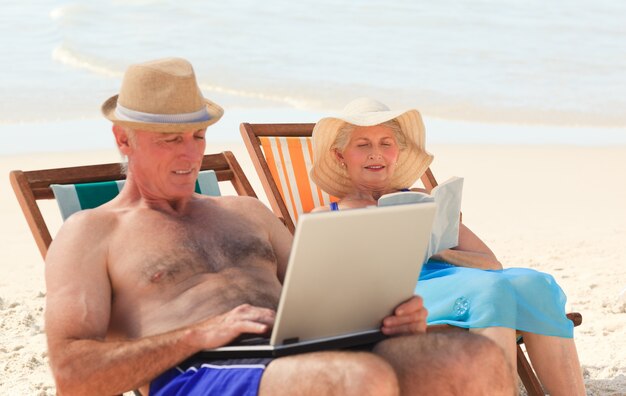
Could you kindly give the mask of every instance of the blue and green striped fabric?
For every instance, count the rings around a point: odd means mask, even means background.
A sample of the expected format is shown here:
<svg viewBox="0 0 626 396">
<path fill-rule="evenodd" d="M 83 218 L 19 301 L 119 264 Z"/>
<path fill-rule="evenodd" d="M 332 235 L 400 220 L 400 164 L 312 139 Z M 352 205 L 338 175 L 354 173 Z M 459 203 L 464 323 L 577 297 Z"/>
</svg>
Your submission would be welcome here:
<svg viewBox="0 0 626 396">
<path fill-rule="evenodd" d="M 119 180 L 117 181 L 112 181 L 77 184 L 54 184 L 50 186 L 53 191 L 55 197 L 64 221 L 72 214 L 78 211 L 97 207 L 109 201 L 119 194 L 124 184 L 125 180 Z M 199 172 L 195 190 L 198 193 L 211 196 L 220 196 L 221 194 L 216 174 L 213 170 L 209 170 Z"/>
</svg>

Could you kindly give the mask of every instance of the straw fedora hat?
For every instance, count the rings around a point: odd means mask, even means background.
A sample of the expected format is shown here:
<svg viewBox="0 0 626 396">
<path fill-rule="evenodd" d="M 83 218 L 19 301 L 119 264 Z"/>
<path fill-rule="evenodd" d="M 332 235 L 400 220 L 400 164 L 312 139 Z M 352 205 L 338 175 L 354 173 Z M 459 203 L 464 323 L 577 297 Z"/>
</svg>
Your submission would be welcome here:
<svg viewBox="0 0 626 396">
<path fill-rule="evenodd" d="M 388 187 L 396 189 L 409 188 L 424 173 L 433 160 L 433 156 L 425 151 L 425 128 L 420 114 L 416 109 L 391 111 L 386 105 L 368 98 L 359 98 L 349 103 L 340 114 L 335 117 L 324 118 L 317 122 L 312 133 L 314 156 L 314 164 L 310 172 L 311 178 L 321 189 L 334 196 L 341 198 L 353 191 L 354 187 L 345 170 L 339 163 L 331 149 L 337 137 L 339 130 L 347 123 L 357 126 L 374 126 L 395 119 L 399 124 L 401 131 L 406 137 L 407 145 L 406 149 L 400 151 L 395 171 Z"/>
<path fill-rule="evenodd" d="M 218 105 L 203 97 L 197 83 L 192 65 L 186 60 L 179 58 L 165 58 L 132 65 L 128 67 L 124 76 L 119 95 L 114 96 L 105 101 L 101 108 L 103 115 L 113 123 L 132 128 L 157 132 L 179 132 L 202 129 L 218 121 L 223 116 L 223 109 Z"/>
</svg>

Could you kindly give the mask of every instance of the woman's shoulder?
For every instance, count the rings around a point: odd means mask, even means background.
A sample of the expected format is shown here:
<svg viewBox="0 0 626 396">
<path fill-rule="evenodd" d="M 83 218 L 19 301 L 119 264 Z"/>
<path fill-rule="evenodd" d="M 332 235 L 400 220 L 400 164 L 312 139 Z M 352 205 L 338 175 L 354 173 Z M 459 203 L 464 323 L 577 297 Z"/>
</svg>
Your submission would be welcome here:
<svg viewBox="0 0 626 396">
<path fill-rule="evenodd" d="M 322 212 L 326 211 L 330 211 L 330 206 L 328 205 L 323 206 L 317 207 L 311 210 L 311 213 Z"/>
</svg>

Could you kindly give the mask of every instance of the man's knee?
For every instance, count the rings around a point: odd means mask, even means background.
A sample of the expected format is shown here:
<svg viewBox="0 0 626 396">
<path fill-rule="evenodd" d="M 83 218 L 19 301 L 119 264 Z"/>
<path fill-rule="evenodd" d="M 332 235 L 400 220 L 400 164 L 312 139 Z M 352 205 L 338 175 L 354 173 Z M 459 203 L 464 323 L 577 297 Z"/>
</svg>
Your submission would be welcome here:
<svg viewBox="0 0 626 396">
<path fill-rule="evenodd" d="M 474 334 L 466 333 L 470 341 L 465 343 L 467 347 L 464 352 L 460 357 L 459 363 L 465 365 L 467 369 L 466 377 L 475 394 L 484 394 L 485 389 L 489 389 L 489 394 L 494 395 L 504 395 L 508 396 L 517 394 L 516 374 L 513 370 L 508 361 L 502 348 L 494 342 L 486 337 Z"/>
<path fill-rule="evenodd" d="M 378 345 L 374 351 L 390 362 L 397 374 L 402 392 L 430 394 L 461 395 L 511 395 L 515 393 L 513 376 L 501 348 L 485 337 L 459 331 L 460 332 L 438 333 L 407 337 L 398 337 L 386 340 Z"/>
<path fill-rule="evenodd" d="M 349 377 L 346 385 L 352 389 L 360 388 L 359 392 L 354 392 L 354 394 L 365 395 L 398 395 L 399 391 L 398 380 L 395 372 L 391 365 L 383 359 L 371 353 L 354 353 L 355 357 L 359 364 L 349 363 L 345 363 L 353 366 L 349 371 Z"/>
<path fill-rule="evenodd" d="M 398 381 L 393 369 L 386 361 L 371 353 L 329 352 L 311 354 L 301 355 L 275 360 L 268 368 L 261 381 L 260 394 L 293 394 L 295 389 L 299 395 L 328 395 L 332 394 L 351 395 L 399 395 Z"/>
<path fill-rule="evenodd" d="M 508 396 L 517 394 L 516 382 L 513 371 L 506 358 L 504 351 L 497 344 L 486 337 L 467 332 L 449 333 L 449 339 L 445 340 L 448 351 L 445 355 L 448 360 L 448 364 L 452 365 L 457 376 L 455 380 L 455 389 L 464 389 L 461 394 L 472 395 L 483 395 Z"/>
<path fill-rule="evenodd" d="M 455 363 L 453 356 L 446 343 L 447 337 L 442 334 L 425 334 L 421 335 L 391 338 L 379 343 L 373 351 L 390 363 L 398 377 L 401 393 L 406 394 L 442 394 L 446 395 L 455 393 L 449 391 L 450 379 L 455 377 Z"/>
</svg>

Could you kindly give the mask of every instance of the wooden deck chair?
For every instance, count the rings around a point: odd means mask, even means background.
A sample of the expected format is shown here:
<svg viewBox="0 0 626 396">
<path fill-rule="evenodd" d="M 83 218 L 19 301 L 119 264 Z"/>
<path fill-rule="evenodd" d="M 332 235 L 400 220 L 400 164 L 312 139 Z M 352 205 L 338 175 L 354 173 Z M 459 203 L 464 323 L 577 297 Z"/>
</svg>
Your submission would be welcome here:
<svg viewBox="0 0 626 396">
<path fill-rule="evenodd" d="M 37 202 L 38 200 L 55 199 L 55 195 L 61 197 L 60 210 L 64 220 L 75 211 L 95 207 L 113 198 L 119 191 L 119 186 L 126 178 L 119 163 L 105 164 L 52 169 L 24 171 L 16 170 L 10 172 L 10 181 L 39 250 L 44 260 L 52 238 L 50 232 Z M 201 167 L 201 173 L 196 184 L 196 191 L 208 195 L 220 195 L 219 182 L 230 182 L 237 194 L 256 197 L 251 185 L 233 154 L 228 151 L 217 154 L 205 155 Z"/>
<path fill-rule="evenodd" d="M 243 123 L 240 128 L 243 139 L 267 196 L 269 202 L 275 214 L 284 219 L 286 225 L 293 234 L 299 215 L 309 212 L 316 207 L 325 205 L 338 200 L 317 187 L 310 179 L 309 174 L 313 159 L 312 143 L 310 137 L 314 124 L 310 123 L 300 124 L 253 124 Z M 422 177 L 422 181 L 427 188 L 432 189 L 437 184 L 429 168 Z"/>
<path fill-rule="evenodd" d="M 309 173 L 313 159 L 311 135 L 315 123 L 291 124 L 257 124 L 243 123 L 240 127 L 241 134 L 273 211 L 276 215 L 281 217 L 288 228 L 293 234 L 299 215 L 310 211 L 317 206 L 325 205 L 337 199 L 323 192 L 310 180 Z M 518 373 L 527 391 L 529 396 L 544 395 L 543 389 L 522 348 L 523 339 L 519 337 L 517 352 Z M 420 179 L 427 191 L 436 186 L 437 182 L 429 168 Z M 577 326 L 582 323 L 582 316 L 578 313 L 568 313 L 568 318 Z M 452 330 L 451 326 L 429 326 L 429 331 Z"/>
<path fill-rule="evenodd" d="M 57 199 L 63 220 L 76 211 L 99 206 L 117 195 L 126 178 L 120 163 L 104 164 L 29 171 L 15 170 L 10 172 L 10 182 L 44 261 L 52 239 L 50 232 L 37 202 L 39 200 Z M 230 182 L 237 195 L 251 196 L 256 198 L 256 194 L 232 152 L 226 151 L 218 154 L 209 154 L 204 156 L 196 186 L 196 192 L 212 196 L 221 195 L 219 182 Z M 140 396 L 139 392 L 134 389 L 133 394 Z"/>
</svg>

